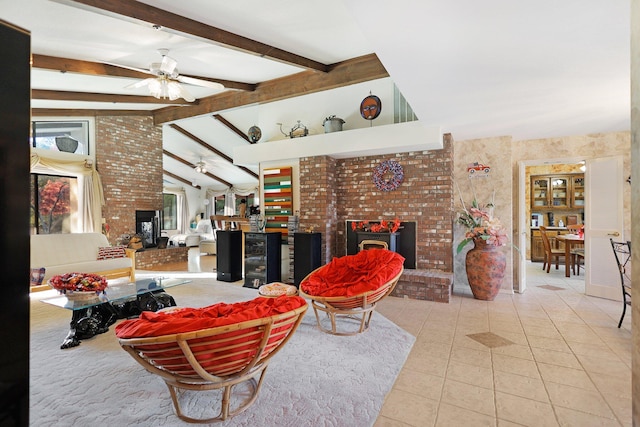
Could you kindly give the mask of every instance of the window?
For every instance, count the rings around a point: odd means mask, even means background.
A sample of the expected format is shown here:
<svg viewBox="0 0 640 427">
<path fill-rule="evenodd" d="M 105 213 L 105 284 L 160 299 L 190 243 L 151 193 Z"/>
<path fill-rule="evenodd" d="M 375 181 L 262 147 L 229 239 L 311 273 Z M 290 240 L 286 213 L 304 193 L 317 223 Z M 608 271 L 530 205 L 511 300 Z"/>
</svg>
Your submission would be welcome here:
<svg viewBox="0 0 640 427">
<path fill-rule="evenodd" d="M 163 219 L 162 230 L 177 230 L 177 194 L 163 193 Z"/>
<path fill-rule="evenodd" d="M 224 195 L 215 197 L 215 215 L 224 215 L 225 200 L 225 196 Z"/>
<path fill-rule="evenodd" d="M 77 178 L 40 174 L 31 174 L 31 192 L 30 199 L 31 203 L 30 224 L 32 234 L 53 234 L 70 233 L 78 229 L 78 202 L 77 197 L 78 187 Z"/>
<path fill-rule="evenodd" d="M 46 150 L 61 151 L 85 155 L 89 155 L 89 120 L 81 121 L 36 121 L 32 122 L 32 133 L 33 137 L 31 143 L 32 147 Z"/>
</svg>

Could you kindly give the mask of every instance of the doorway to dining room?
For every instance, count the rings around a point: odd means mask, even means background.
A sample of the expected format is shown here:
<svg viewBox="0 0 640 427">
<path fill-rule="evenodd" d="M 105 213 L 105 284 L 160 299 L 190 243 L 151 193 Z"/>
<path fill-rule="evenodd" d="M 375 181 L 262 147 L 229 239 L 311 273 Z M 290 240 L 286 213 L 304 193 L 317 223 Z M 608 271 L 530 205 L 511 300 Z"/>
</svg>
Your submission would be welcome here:
<svg viewBox="0 0 640 427">
<path fill-rule="evenodd" d="M 585 231 L 585 265 L 584 276 L 586 294 L 611 299 L 621 299 L 619 290 L 610 284 L 616 283 L 616 267 L 613 258 L 609 241 L 610 237 L 622 239 L 628 233 L 625 224 L 623 212 L 625 193 L 623 174 L 623 156 L 611 156 L 607 157 L 585 159 L 584 179 L 581 183 L 584 203 L 577 208 L 583 206 Z M 584 160 L 576 157 L 560 159 L 523 161 L 519 162 L 518 235 L 518 242 L 523 249 L 531 244 L 532 223 L 529 214 L 532 208 L 531 203 L 536 200 L 536 194 L 531 194 L 533 177 L 530 173 L 527 177 L 527 169 L 544 165 L 578 164 Z M 518 268 L 518 285 L 515 291 L 521 293 L 526 289 L 526 273 L 525 262 L 529 259 L 523 252 Z M 562 212 L 563 207 L 550 202 L 549 211 L 553 213 Z M 550 194 L 550 200 L 555 200 L 555 197 L 567 196 L 560 194 Z M 542 206 L 537 209 L 533 205 L 533 210 L 544 210 L 548 207 Z M 570 182 L 566 189 L 572 189 Z M 554 192 L 553 188 L 549 187 L 549 191 Z"/>
<path fill-rule="evenodd" d="M 569 232 L 566 227 L 570 223 L 584 224 L 586 204 L 584 189 L 577 186 L 575 192 L 571 184 L 584 183 L 585 161 L 580 158 L 564 158 L 560 159 L 536 160 L 519 162 L 519 196 L 518 205 L 520 214 L 518 219 L 520 258 L 518 270 L 518 283 L 513 290 L 521 294 L 526 288 L 526 263 L 543 268 L 545 252 L 539 226 L 546 226 L 552 246 L 561 246 L 553 236 Z M 580 281 L 585 279 L 585 271 L 581 269 L 579 274 L 570 276 Z M 558 269 L 565 276 L 565 261 L 563 256 Z M 551 271 L 555 271 L 555 263 L 551 266 Z"/>
</svg>

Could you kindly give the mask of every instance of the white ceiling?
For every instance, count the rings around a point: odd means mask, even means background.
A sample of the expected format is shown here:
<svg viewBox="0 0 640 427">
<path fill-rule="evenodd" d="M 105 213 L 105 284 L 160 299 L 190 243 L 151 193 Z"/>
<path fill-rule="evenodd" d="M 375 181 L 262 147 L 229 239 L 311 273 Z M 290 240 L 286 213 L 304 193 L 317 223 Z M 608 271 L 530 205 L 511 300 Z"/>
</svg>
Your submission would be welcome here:
<svg viewBox="0 0 640 427">
<path fill-rule="evenodd" d="M 391 77 L 320 93 L 181 120 L 176 123 L 230 157 L 235 146 L 248 144 L 211 117 L 218 113 L 243 131 L 256 124 L 263 130 L 263 141 L 283 139 L 278 122 L 287 133 L 299 120 L 314 133 L 321 133 L 323 118 L 334 114 L 346 120 L 345 129 L 390 123 L 389 109 L 383 108 L 383 115 L 372 124 L 358 116 L 359 102 L 371 92 L 390 104 L 395 82 L 423 123 L 453 134 L 454 140 L 509 135 L 518 140 L 626 130 L 630 129 L 630 0 L 541 0 L 534 2 L 515 2 L 508 0 L 424 0 L 420 1 L 294 0 L 182 0 L 143 0 L 148 4 L 328 65 L 375 52 Z M 145 68 L 160 59 L 156 49 L 168 47 L 182 74 L 253 83 L 258 83 L 304 71 L 299 68 L 162 29 L 158 31 L 148 24 L 88 11 L 71 0 L 0 0 L 0 18 L 31 31 L 32 51 L 36 54 Z M 31 86 L 35 89 L 146 95 L 146 89 L 124 89 L 139 79 L 92 76 L 33 69 Z M 255 181 L 250 175 L 165 125 L 164 148 L 194 164 L 202 157 L 211 172 L 238 186 Z M 119 104 L 73 101 L 32 100 L 32 108 L 93 109 L 160 109 L 166 104 Z M 164 169 L 203 186 L 221 186 L 219 182 L 193 172 L 192 168 L 165 156 Z M 213 95 L 219 91 L 185 85 L 197 99 Z"/>
</svg>

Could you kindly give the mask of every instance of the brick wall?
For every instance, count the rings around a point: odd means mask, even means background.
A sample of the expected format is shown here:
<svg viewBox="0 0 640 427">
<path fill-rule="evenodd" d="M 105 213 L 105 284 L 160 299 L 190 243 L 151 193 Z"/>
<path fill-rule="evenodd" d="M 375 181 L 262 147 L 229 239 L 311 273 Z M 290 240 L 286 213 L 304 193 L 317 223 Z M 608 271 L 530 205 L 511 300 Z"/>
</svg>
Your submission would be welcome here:
<svg viewBox="0 0 640 427">
<path fill-rule="evenodd" d="M 136 252 L 136 269 L 149 270 L 157 269 L 157 268 L 166 264 L 183 263 L 188 261 L 188 257 L 189 247 L 169 247 L 165 249 L 149 249 L 142 251 Z"/>
<path fill-rule="evenodd" d="M 298 229 L 303 230 L 310 228 L 317 232 L 321 232 L 323 237 L 322 242 L 321 256 L 323 264 L 329 261 L 336 253 L 336 230 L 338 221 L 337 214 L 337 194 L 338 188 L 336 180 L 336 160 L 327 156 L 300 158 L 300 223 Z"/>
<path fill-rule="evenodd" d="M 96 165 L 102 180 L 105 200 L 102 215 L 110 227 L 109 240 L 113 245 L 121 234 L 135 232 L 135 210 L 159 210 L 163 207 L 162 128 L 154 125 L 152 117 L 144 116 L 97 116 L 96 121 Z"/>
<path fill-rule="evenodd" d="M 300 230 L 312 226 L 323 234 L 323 264 L 335 256 L 345 255 L 345 220 L 350 219 L 366 219 L 373 220 L 381 218 L 417 222 L 417 268 L 453 272 L 453 237 L 452 233 L 453 213 L 453 150 L 451 137 L 446 135 L 443 149 L 381 156 L 374 156 L 335 160 L 327 157 L 300 158 Z M 372 181 L 373 170 L 382 160 L 395 160 L 403 166 L 404 180 L 400 187 L 394 191 L 384 192 L 377 189 Z"/>
</svg>

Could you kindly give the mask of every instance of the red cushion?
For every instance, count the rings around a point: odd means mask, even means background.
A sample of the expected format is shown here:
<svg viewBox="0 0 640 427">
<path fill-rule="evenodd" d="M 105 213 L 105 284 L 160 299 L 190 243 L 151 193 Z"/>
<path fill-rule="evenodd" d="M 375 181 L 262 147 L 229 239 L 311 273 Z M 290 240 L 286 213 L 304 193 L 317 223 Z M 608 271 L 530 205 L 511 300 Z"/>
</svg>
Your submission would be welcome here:
<svg viewBox="0 0 640 427">
<path fill-rule="evenodd" d="M 182 333 L 239 323 L 250 320 L 286 313 L 306 305 L 306 301 L 300 297 L 281 296 L 276 298 L 268 298 L 260 297 L 250 301 L 231 304 L 221 303 L 199 309 L 184 308 L 166 312 L 143 312 L 138 319 L 126 320 L 116 326 L 116 335 L 120 338 L 143 338 Z M 206 337 L 199 338 L 195 337 L 189 341 L 189 346 L 193 352 L 198 363 L 209 373 L 218 376 L 227 376 L 242 371 L 256 356 L 260 360 L 270 354 L 290 332 L 295 323 L 285 323 L 281 326 L 272 329 L 265 347 L 260 355 L 256 354 L 265 329 L 257 326 L 221 333 L 210 339 Z M 153 365 L 181 376 L 197 378 L 199 375 L 176 342 L 170 343 L 148 344 L 139 348 L 143 355 L 149 358 Z"/>
<path fill-rule="evenodd" d="M 133 338 L 152 337 L 189 332 L 243 322 L 249 320 L 261 318 L 288 312 L 296 309 L 306 304 L 305 300 L 300 297 L 283 296 L 276 298 L 259 297 L 252 300 L 230 304 L 221 303 L 201 308 L 184 308 L 172 311 L 162 312 L 155 312 L 145 311 L 136 319 L 125 320 L 116 326 L 115 333 L 118 338 Z"/>
<path fill-rule="evenodd" d="M 335 258 L 328 264 L 313 273 L 299 285 L 307 295 L 328 297 L 341 296 L 352 296 L 375 290 L 388 282 L 403 269 L 404 257 L 395 252 L 384 249 L 370 249 L 361 251 L 356 254 Z"/>
</svg>

